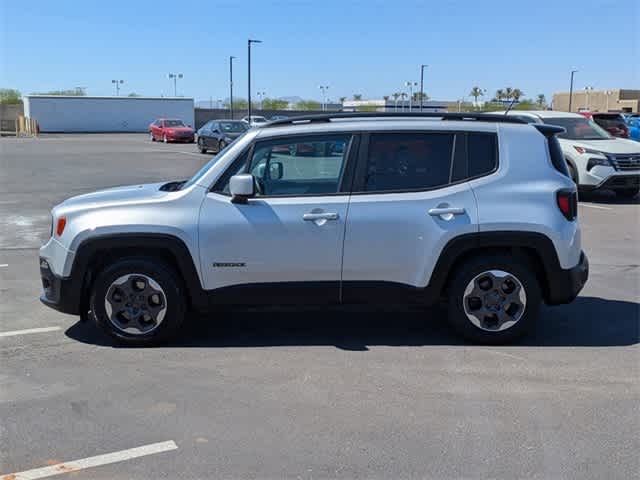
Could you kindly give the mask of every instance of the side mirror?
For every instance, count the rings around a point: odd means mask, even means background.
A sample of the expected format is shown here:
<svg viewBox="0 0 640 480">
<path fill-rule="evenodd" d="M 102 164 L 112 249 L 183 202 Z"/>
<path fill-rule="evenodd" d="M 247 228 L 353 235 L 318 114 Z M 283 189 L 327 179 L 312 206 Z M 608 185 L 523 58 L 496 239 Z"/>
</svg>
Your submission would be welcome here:
<svg viewBox="0 0 640 480">
<path fill-rule="evenodd" d="M 278 180 L 282 179 L 283 175 L 283 163 L 281 162 L 271 162 L 270 165 L 269 173 L 270 179 L 274 180 Z"/>
<path fill-rule="evenodd" d="M 249 198 L 255 196 L 255 181 L 253 175 L 249 174 L 239 174 L 231 177 L 229 185 L 231 196 L 232 194 L 231 202 L 234 203 L 246 204 L 248 199 Z"/>
</svg>

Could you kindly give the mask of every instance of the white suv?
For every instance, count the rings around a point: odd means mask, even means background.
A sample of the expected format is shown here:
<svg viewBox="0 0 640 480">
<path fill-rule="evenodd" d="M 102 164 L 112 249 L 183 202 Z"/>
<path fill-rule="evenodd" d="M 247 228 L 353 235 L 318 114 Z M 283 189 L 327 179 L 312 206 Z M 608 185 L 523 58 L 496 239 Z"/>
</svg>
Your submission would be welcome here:
<svg viewBox="0 0 640 480">
<path fill-rule="evenodd" d="M 640 143 L 632 140 L 614 137 L 594 122 L 579 114 L 553 111 L 510 111 L 508 115 L 519 117 L 530 122 L 556 125 L 564 128 L 565 132 L 558 135 L 559 140 L 572 178 L 582 191 L 605 190 L 613 190 L 619 198 L 633 198 L 640 190 Z"/>
<path fill-rule="evenodd" d="M 575 185 L 570 178 L 555 136 L 562 128 L 529 124 L 517 118 L 477 114 L 335 114 L 283 120 L 246 132 L 187 181 L 116 188 L 72 198 L 53 208 L 52 236 L 40 251 L 40 266 L 44 292 L 40 300 L 50 307 L 94 321 L 115 339 L 128 344 L 149 344 L 171 338 L 191 310 L 219 312 L 224 305 L 268 304 L 433 304 L 448 297 L 448 318 L 454 327 L 472 341 L 500 344 L 515 339 L 535 323 L 542 300 L 551 305 L 572 302 L 588 278 L 588 261 L 581 249 Z"/>
</svg>

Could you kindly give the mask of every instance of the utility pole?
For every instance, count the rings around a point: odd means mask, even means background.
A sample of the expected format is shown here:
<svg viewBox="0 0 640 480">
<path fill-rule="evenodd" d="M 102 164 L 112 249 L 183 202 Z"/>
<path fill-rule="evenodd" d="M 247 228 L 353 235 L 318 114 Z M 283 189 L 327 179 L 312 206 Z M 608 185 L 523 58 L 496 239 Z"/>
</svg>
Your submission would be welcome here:
<svg viewBox="0 0 640 480">
<path fill-rule="evenodd" d="M 425 64 L 422 64 L 421 67 L 420 88 L 420 110 L 422 113 L 423 109 L 424 89 L 424 68 L 429 66 Z"/>
<path fill-rule="evenodd" d="M 248 39 L 247 43 L 248 49 L 248 121 L 250 126 L 251 124 L 252 107 L 251 102 L 251 47 L 252 43 L 262 43 L 261 40 Z"/>
<path fill-rule="evenodd" d="M 181 73 L 173 74 L 175 73 L 169 73 L 168 76 L 169 79 L 173 79 L 174 87 L 174 97 L 177 97 L 177 79 L 181 79 L 183 78 L 183 74 Z"/>
<path fill-rule="evenodd" d="M 570 113 L 572 110 L 572 102 L 573 90 L 574 74 L 578 72 L 578 70 L 572 70 L 571 73 L 570 85 L 569 100 L 569 107 L 568 109 Z"/>
<path fill-rule="evenodd" d="M 230 78 L 229 76 L 230 94 L 230 103 L 229 101 L 230 109 L 230 118 L 233 119 L 234 117 L 233 96 L 233 62 L 234 56 L 230 56 L 229 59 L 229 72 Z"/>
<path fill-rule="evenodd" d="M 116 92 L 116 96 L 119 96 L 120 85 L 124 83 L 124 80 L 111 80 L 111 84 L 115 84 Z"/>
<path fill-rule="evenodd" d="M 325 111 L 326 109 L 327 100 L 326 99 L 326 92 L 329 88 L 329 86 L 320 85 L 319 88 L 322 92 L 323 99 L 322 106 L 322 111 Z"/>
</svg>

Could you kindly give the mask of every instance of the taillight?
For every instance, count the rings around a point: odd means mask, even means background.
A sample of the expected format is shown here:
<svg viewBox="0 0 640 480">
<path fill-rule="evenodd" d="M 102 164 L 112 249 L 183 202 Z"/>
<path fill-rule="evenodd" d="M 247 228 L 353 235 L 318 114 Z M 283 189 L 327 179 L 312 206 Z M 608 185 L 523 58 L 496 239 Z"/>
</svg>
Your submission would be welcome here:
<svg viewBox="0 0 640 480">
<path fill-rule="evenodd" d="M 559 209 L 565 218 L 570 221 L 574 220 L 577 216 L 577 192 L 572 189 L 560 189 L 556 195 L 557 205 Z"/>
<path fill-rule="evenodd" d="M 66 224 L 66 217 L 62 216 L 58 218 L 56 225 L 56 232 L 57 236 L 61 236 L 65 228 Z"/>
</svg>

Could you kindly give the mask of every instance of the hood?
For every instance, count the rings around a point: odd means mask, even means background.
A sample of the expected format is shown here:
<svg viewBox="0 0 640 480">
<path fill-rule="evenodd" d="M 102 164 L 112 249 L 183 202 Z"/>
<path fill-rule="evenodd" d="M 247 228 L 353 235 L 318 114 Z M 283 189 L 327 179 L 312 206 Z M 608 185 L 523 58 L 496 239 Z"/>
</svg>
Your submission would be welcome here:
<svg viewBox="0 0 640 480">
<path fill-rule="evenodd" d="M 64 214 L 71 211 L 106 207 L 135 202 L 140 202 L 158 200 L 166 198 L 171 192 L 161 191 L 159 188 L 167 182 L 162 183 L 146 184 L 111 188 L 69 198 L 54 208 L 56 214 Z"/>
<path fill-rule="evenodd" d="M 245 132 L 222 132 L 222 134 L 223 136 L 228 138 L 235 139 L 242 135 Z"/>
<path fill-rule="evenodd" d="M 571 148 L 572 146 L 576 146 L 612 154 L 631 154 L 640 153 L 640 144 L 632 140 L 620 138 L 607 139 L 603 140 L 572 140 L 559 138 L 560 143 L 563 148 Z"/>
<path fill-rule="evenodd" d="M 186 133 L 193 133 L 194 129 L 190 127 L 168 127 L 165 129 L 167 132 Z"/>
</svg>

